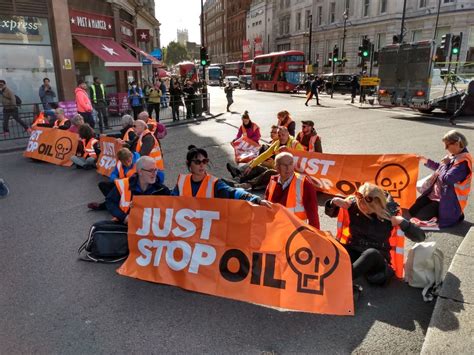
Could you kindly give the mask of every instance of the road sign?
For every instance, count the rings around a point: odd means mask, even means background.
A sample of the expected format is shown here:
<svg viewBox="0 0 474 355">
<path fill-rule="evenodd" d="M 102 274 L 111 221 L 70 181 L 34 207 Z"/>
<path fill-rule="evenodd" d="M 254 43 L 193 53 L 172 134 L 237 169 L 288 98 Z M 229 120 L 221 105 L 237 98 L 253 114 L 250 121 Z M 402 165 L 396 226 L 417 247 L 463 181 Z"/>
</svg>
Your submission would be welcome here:
<svg viewBox="0 0 474 355">
<path fill-rule="evenodd" d="M 380 78 L 376 77 L 362 77 L 360 80 L 360 86 L 378 86 L 380 83 Z"/>
</svg>

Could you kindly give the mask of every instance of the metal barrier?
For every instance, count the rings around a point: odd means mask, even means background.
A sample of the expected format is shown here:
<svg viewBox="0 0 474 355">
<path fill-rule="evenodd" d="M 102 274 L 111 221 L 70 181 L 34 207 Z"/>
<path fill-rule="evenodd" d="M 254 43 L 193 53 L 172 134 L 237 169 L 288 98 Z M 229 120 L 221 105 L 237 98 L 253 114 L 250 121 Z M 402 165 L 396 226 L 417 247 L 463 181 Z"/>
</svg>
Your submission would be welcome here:
<svg viewBox="0 0 474 355">
<path fill-rule="evenodd" d="M 0 108 L 0 142 L 8 140 L 23 139 L 29 136 L 28 131 L 23 127 L 23 123 L 29 128 L 33 122 L 34 118 L 38 111 L 38 104 L 23 104 L 18 109 L 18 114 L 5 112 Z M 191 119 L 202 117 L 204 113 L 209 114 L 210 108 L 210 96 L 208 92 L 207 97 L 207 112 L 203 112 L 203 100 L 201 95 L 196 95 L 195 99 L 191 100 L 187 98 L 183 98 L 175 108 L 175 118 L 173 121 L 173 109 L 168 98 L 167 107 L 160 107 L 159 121 L 166 125 L 175 121 Z M 108 114 L 108 122 L 111 130 L 121 127 L 121 116 Z M 8 123 L 7 130 L 10 133 L 4 134 L 5 123 Z M 99 126 L 96 119 L 95 131 L 99 132 Z M 53 123 L 55 118 L 52 116 L 49 123 Z M 133 115 L 131 108 L 127 113 Z M 153 112 L 153 118 L 157 118 L 154 110 Z M 9 118 L 5 117 L 9 114 Z"/>
</svg>

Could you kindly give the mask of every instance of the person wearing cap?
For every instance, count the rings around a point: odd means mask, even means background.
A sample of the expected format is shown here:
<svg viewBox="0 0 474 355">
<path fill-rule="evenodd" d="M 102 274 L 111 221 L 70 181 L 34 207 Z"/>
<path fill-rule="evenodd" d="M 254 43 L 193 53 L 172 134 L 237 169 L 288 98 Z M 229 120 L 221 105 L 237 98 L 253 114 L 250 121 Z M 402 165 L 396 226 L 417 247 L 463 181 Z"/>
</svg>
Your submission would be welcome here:
<svg viewBox="0 0 474 355">
<path fill-rule="evenodd" d="M 321 140 L 314 128 L 314 122 L 310 120 L 302 121 L 302 130 L 297 134 L 296 139 L 304 148 L 307 152 L 315 152 L 322 153 L 322 147 Z"/>
</svg>

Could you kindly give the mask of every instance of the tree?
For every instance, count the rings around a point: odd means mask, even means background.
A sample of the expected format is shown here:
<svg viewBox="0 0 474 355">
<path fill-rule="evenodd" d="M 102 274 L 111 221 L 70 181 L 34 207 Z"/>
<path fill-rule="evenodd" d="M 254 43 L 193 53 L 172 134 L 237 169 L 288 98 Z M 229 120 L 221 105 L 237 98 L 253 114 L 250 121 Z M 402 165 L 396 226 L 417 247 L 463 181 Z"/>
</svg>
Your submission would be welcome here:
<svg viewBox="0 0 474 355">
<path fill-rule="evenodd" d="M 170 42 L 166 48 L 165 55 L 165 62 L 168 64 L 172 65 L 182 61 L 188 59 L 188 55 L 187 50 L 184 46 L 178 43 L 173 41 L 174 42 Z"/>
</svg>

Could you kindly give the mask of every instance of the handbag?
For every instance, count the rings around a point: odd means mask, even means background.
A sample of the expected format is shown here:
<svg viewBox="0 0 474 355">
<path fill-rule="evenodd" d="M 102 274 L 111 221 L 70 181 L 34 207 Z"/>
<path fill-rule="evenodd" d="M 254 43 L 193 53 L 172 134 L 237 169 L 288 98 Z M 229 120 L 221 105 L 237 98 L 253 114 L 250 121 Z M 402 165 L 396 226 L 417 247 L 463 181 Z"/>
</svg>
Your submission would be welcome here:
<svg viewBox="0 0 474 355">
<path fill-rule="evenodd" d="M 109 263 L 114 263 L 126 259 L 129 253 L 128 244 L 128 226 L 112 221 L 107 220 L 94 223 L 90 228 L 88 237 L 84 243 L 79 247 L 78 251 L 80 260 L 87 261 Z"/>
</svg>

